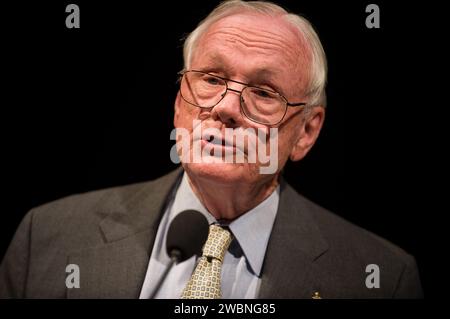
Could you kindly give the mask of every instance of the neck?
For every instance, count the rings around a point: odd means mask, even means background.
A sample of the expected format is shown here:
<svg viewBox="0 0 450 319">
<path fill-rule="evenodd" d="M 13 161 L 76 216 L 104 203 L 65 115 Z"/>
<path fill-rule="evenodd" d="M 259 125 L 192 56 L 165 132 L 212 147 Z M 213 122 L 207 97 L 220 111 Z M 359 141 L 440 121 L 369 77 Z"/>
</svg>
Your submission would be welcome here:
<svg viewBox="0 0 450 319">
<path fill-rule="evenodd" d="M 278 174 L 258 184 L 246 184 L 242 183 L 226 185 L 215 181 L 203 178 L 197 178 L 193 176 L 189 176 L 188 180 L 191 187 L 195 194 L 208 211 L 218 220 L 222 220 L 230 222 L 245 213 L 254 208 L 271 195 L 278 185 Z"/>
</svg>

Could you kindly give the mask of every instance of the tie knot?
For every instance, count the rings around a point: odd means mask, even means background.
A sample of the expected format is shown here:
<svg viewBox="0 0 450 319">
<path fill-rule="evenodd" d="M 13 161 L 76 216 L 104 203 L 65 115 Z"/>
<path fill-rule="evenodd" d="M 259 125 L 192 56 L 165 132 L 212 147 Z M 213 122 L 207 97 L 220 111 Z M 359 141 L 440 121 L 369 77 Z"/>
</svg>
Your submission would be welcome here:
<svg viewBox="0 0 450 319">
<path fill-rule="evenodd" d="M 203 256 L 208 257 L 216 258 L 222 262 L 225 254 L 231 242 L 232 238 L 231 233 L 227 230 L 217 225 L 210 225 L 208 237 L 206 242 L 203 248 Z"/>
</svg>

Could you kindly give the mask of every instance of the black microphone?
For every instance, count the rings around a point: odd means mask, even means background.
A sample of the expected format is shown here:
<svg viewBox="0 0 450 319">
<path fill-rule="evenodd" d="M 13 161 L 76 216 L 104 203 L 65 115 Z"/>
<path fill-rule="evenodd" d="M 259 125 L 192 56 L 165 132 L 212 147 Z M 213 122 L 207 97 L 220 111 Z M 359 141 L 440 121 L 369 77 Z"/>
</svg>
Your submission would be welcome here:
<svg viewBox="0 0 450 319">
<path fill-rule="evenodd" d="M 185 261 L 194 255 L 201 255 L 203 246 L 207 239 L 209 228 L 208 222 L 204 215 L 197 211 L 193 210 L 186 210 L 177 215 L 171 223 L 167 234 L 166 247 L 167 252 L 171 260 L 169 264 L 160 278 L 149 298 L 152 300 L 174 264 Z"/>
</svg>

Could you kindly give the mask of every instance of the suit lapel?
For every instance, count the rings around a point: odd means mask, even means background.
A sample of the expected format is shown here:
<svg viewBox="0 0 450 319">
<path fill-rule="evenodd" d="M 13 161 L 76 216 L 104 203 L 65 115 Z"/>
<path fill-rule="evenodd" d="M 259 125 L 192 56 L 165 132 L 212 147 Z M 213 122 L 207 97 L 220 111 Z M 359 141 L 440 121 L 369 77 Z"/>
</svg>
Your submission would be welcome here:
<svg viewBox="0 0 450 319">
<path fill-rule="evenodd" d="M 128 188 L 121 194 L 121 198 L 117 201 L 99 225 L 99 229 L 102 233 L 105 242 L 101 245 L 78 251 L 74 251 L 69 254 L 68 263 L 78 264 L 80 271 L 80 289 L 67 289 L 67 298 L 138 298 L 145 276 L 151 252 L 160 220 L 164 212 L 167 202 L 171 197 L 171 191 L 178 180 L 183 170 L 179 169 L 153 182 L 146 183 L 134 188 Z"/>
<path fill-rule="evenodd" d="M 281 186 L 280 200 L 278 212 L 273 228 L 269 242 L 264 263 L 259 298 L 311 298 L 316 290 L 317 284 L 315 280 L 316 266 L 314 262 L 317 258 L 326 252 L 328 245 L 322 236 L 311 215 L 311 206 L 304 198 L 300 196 L 286 183 L 282 181 Z"/>
<path fill-rule="evenodd" d="M 151 245 L 153 241 L 154 235 L 151 231 L 146 231 L 134 236 L 131 236 L 122 240 L 97 247 L 73 253 L 69 258 L 69 263 L 78 265 L 80 270 L 80 289 L 67 289 L 67 298 L 138 298 L 149 257 L 148 249 Z"/>
</svg>

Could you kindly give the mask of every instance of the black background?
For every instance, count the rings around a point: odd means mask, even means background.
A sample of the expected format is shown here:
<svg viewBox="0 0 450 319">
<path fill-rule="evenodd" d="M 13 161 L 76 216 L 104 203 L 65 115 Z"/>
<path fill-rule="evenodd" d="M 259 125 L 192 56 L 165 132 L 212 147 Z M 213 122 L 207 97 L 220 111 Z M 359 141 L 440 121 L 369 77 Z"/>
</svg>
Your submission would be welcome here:
<svg viewBox="0 0 450 319">
<path fill-rule="evenodd" d="M 2 54 L 1 134 L 2 160 L 2 210 L 0 234 L 0 257 L 4 253 L 20 220 L 30 208 L 70 194 L 157 178 L 177 167 L 170 161 L 169 152 L 174 142 L 168 138 L 172 128 L 173 104 L 177 89 L 177 72 L 182 69 L 182 38 L 217 5 L 219 1 L 165 1 L 157 5 L 153 2 L 72 1 L 81 7 L 81 29 L 65 28 L 65 6 L 71 2 L 32 1 L 3 5 L 1 10 Z M 423 230 L 423 216 L 428 213 L 420 200 L 425 185 L 418 183 L 422 173 L 416 169 L 422 161 L 421 138 L 418 129 L 417 115 L 421 110 L 416 102 L 422 91 L 417 75 L 421 70 L 421 51 L 417 39 L 425 37 L 424 30 L 416 28 L 411 32 L 412 5 L 405 2 L 374 1 L 381 8 L 381 29 L 366 29 L 365 24 L 365 8 L 371 1 L 286 1 L 277 3 L 308 18 L 317 29 L 328 57 L 329 69 L 327 118 L 319 141 L 304 161 L 287 164 L 285 177 L 297 190 L 324 207 L 400 246 L 417 258 L 426 294 L 429 283 L 427 268 L 427 237 Z M 426 8 L 414 4 L 413 11 L 426 15 Z"/>
</svg>

